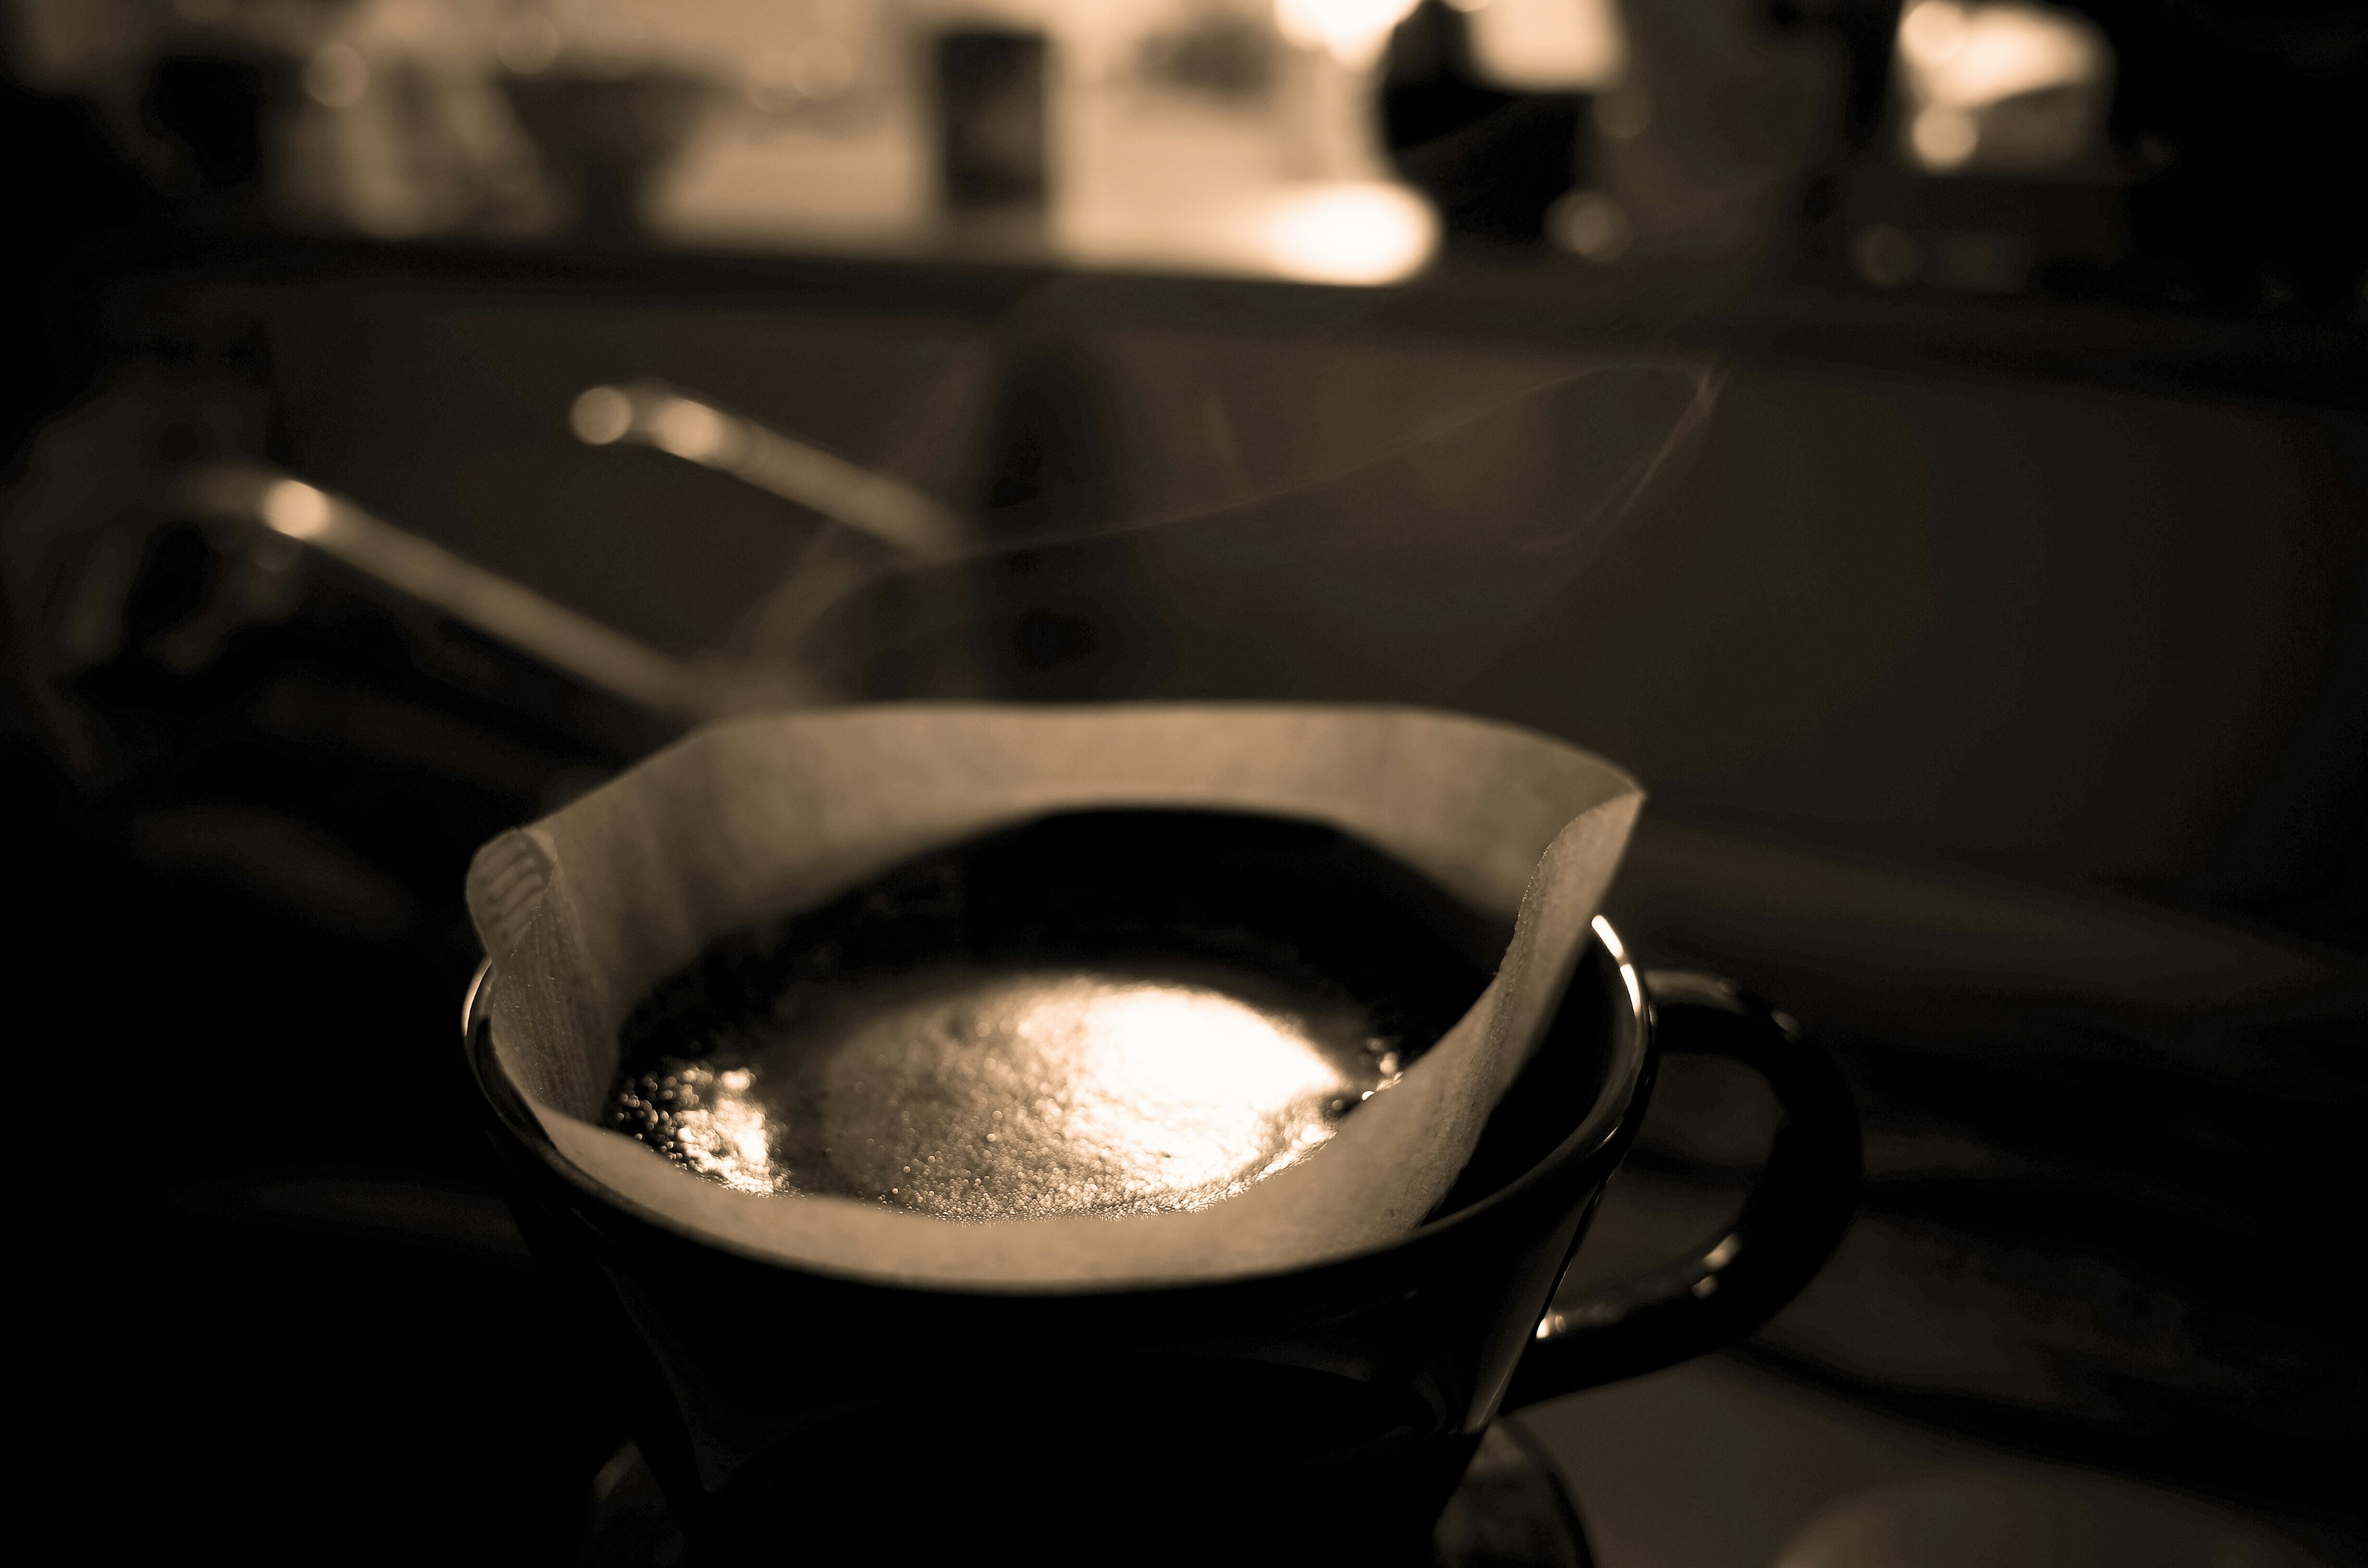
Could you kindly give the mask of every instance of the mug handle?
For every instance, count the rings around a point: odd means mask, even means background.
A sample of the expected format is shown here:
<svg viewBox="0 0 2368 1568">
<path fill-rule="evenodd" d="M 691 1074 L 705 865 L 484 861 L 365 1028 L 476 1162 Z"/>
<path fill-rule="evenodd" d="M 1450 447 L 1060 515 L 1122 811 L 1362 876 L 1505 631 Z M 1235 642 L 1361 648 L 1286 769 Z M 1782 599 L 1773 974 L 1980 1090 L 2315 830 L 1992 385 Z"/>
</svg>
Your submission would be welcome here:
<svg viewBox="0 0 2368 1568">
<path fill-rule="evenodd" d="M 1656 971 L 1644 977 L 1658 1050 L 1722 1056 L 1757 1071 L 1772 1088 L 1782 1116 L 1761 1176 L 1730 1229 L 1680 1260 L 1639 1278 L 1613 1283 L 1576 1302 L 1550 1305 L 1522 1357 L 1500 1408 L 1508 1411 L 1569 1392 L 1665 1369 L 1749 1334 L 1792 1300 L 1832 1256 L 1856 1209 L 1863 1176 L 1860 1123 L 1853 1093 L 1832 1059 L 1765 1003 L 1721 977 L 1691 971 Z"/>
</svg>

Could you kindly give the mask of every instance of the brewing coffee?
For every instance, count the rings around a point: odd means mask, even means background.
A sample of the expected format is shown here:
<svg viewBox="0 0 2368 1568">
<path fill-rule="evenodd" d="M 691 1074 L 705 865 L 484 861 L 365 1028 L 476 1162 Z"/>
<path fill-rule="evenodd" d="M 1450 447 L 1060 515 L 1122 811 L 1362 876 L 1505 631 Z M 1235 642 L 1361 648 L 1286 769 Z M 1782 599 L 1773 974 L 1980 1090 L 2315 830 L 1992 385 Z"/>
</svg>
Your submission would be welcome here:
<svg viewBox="0 0 2368 1568">
<path fill-rule="evenodd" d="M 1333 829 L 1286 819 L 1192 812 L 1099 812 L 1051 817 L 918 860 L 820 909 L 723 939 L 654 991 L 627 1022 L 606 1119 L 689 1173 L 750 1192 L 853 1196 L 955 1221 L 1202 1208 L 1318 1151 L 1337 1126 L 1463 1016 L 1487 980 L 1484 958 L 1502 938 L 1415 873 Z"/>
</svg>

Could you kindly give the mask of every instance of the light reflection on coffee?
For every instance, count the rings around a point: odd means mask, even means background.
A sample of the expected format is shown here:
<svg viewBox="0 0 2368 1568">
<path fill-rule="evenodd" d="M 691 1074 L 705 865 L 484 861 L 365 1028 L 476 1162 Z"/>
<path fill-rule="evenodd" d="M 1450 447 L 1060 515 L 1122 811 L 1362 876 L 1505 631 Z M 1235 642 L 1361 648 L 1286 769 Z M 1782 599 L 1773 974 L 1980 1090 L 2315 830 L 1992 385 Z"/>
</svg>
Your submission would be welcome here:
<svg viewBox="0 0 2368 1568">
<path fill-rule="evenodd" d="M 1019 968 L 951 963 L 900 976 L 804 986 L 795 1007 L 736 1028 L 695 1059 L 659 1056 L 623 1077 L 611 1102 L 610 1121 L 690 1172 L 747 1192 L 863 1196 L 939 1217 L 965 1221 L 1190 1209 L 1217 1201 L 1320 1149 L 1344 1117 L 1397 1074 L 1398 1055 L 1362 1009 L 1344 1000 L 1293 994 L 1262 977 L 1201 965 L 1149 969 L 1044 964 Z"/>
<path fill-rule="evenodd" d="M 713 938 L 693 961 L 657 981 L 622 1023 L 605 1120 L 695 1176 L 757 1195 L 838 1195 L 958 1221 L 1185 1210 L 1211 1205 L 1322 1149 L 1343 1119 L 1443 1035 L 1480 993 L 1505 937 L 1408 869 L 1330 827 L 1286 818 L 1154 808 L 1066 812 L 1028 821 L 917 857 L 826 903 Z"/>
</svg>

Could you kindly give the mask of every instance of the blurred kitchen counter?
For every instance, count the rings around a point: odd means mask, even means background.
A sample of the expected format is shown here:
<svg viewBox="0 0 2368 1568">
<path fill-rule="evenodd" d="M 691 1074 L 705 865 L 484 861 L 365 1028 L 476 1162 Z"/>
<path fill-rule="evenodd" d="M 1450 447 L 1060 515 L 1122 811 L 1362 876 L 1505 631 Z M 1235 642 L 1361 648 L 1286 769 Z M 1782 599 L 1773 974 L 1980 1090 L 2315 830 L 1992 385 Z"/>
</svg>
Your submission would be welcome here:
<svg viewBox="0 0 2368 1568">
<path fill-rule="evenodd" d="M 1718 1358 L 1544 1404 L 1514 1418 L 1547 1447 L 1574 1490 L 1600 1568 L 2317 1568 L 2328 1560 L 2273 1523 L 2174 1493 L 1950 1437 L 1879 1416 Z"/>
</svg>

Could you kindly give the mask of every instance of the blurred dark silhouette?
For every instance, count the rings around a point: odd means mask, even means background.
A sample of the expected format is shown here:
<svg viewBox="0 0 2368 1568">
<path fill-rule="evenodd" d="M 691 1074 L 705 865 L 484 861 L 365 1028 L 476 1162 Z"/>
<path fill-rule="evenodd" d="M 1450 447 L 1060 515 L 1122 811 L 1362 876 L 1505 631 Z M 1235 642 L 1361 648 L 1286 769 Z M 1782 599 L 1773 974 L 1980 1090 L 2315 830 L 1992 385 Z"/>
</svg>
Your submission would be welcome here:
<svg viewBox="0 0 2368 1568">
<path fill-rule="evenodd" d="M 253 196 L 266 176 L 266 124 L 274 96 L 268 68 L 259 62 L 215 56 L 170 54 L 156 61 L 141 108 L 147 125 L 179 149 L 183 158 L 182 192 L 200 199 L 226 196 Z"/>
<path fill-rule="evenodd" d="M 1039 207 L 1050 191 L 1047 41 L 1042 35 L 1005 29 L 958 29 L 939 37 L 934 64 L 937 82 L 939 175 L 947 205 L 959 211 Z"/>
<path fill-rule="evenodd" d="M 641 205 L 652 182 L 678 154 L 712 92 L 709 83 L 683 72 L 645 70 L 597 74 L 552 71 L 504 78 L 504 95 L 575 207 L 572 227 L 578 241 L 628 244 L 645 234 Z"/>
<path fill-rule="evenodd" d="M 1847 82 L 1834 149 L 1806 183 L 1807 246 L 1837 271 L 1849 271 L 1850 239 L 1868 223 L 1889 222 L 1909 231 L 1982 225 L 2028 233 L 2042 251 L 2032 278 L 2041 292 L 2066 299 L 2360 321 L 2368 278 L 2368 222 L 2360 204 L 2336 195 L 2339 174 L 2368 158 L 2368 126 L 2357 107 L 2368 69 L 2368 20 L 2357 6 L 2319 1 L 2081 0 L 2068 8 L 2100 27 L 2115 58 L 2108 137 L 2119 172 L 2094 190 L 1997 178 L 1916 179 L 1899 173 L 1890 94 L 1899 6 L 1892 0 L 1782 0 L 1769 14 L 1783 30 L 1836 39 Z M 2115 236 L 2100 245 L 2075 237 L 2083 223 Z M 2082 206 L 2094 216 L 2050 218 L 2049 207 Z"/>
<path fill-rule="evenodd" d="M 1547 209 L 1577 182 L 1582 164 L 1583 94 L 1513 92 L 1487 84 L 1474 62 L 1465 14 L 1440 0 L 1424 0 L 1393 36 L 1386 62 L 1381 111 L 1385 137 L 1399 172 L 1439 204 L 1446 233 L 1452 238 L 1532 245 L 1543 243 Z"/>
</svg>

